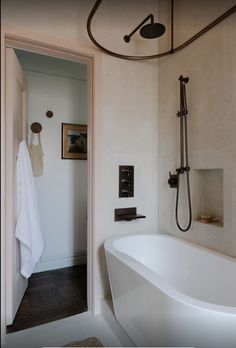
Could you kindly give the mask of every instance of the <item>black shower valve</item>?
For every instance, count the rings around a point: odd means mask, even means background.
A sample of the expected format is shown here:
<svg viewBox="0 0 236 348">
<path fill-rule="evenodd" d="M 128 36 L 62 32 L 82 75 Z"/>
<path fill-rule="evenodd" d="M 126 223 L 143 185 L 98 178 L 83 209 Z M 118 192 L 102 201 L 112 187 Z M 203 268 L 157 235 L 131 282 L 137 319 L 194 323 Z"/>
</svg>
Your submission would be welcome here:
<svg viewBox="0 0 236 348">
<path fill-rule="evenodd" d="M 177 188 L 178 184 L 178 175 L 176 174 L 171 174 L 171 172 L 169 172 L 169 176 L 168 183 L 171 189 L 172 188 Z"/>
</svg>

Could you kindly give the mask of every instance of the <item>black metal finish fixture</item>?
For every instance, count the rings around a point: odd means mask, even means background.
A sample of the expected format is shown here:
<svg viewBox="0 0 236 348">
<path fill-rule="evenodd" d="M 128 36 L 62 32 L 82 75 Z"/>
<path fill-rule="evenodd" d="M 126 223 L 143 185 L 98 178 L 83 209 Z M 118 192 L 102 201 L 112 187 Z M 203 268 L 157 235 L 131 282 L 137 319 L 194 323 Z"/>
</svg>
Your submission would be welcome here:
<svg viewBox="0 0 236 348">
<path fill-rule="evenodd" d="M 128 221 L 135 220 L 143 218 L 146 218 L 146 216 L 139 214 L 137 214 L 137 210 L 136 207 L 131 207 L 133 208 L 119 208 L 114 210 L 114 221 Z"/>
<path fill-rule="evenodd" d="M 171 2 L 171 10 L 170 33 L 171 31 L 170 49 L 162 53 L 152 55 L 136 56 L 126 55 L 111 51 L 104 47 L 100 44 L 95 39 L 91 31 L 91 23 L 94 16 L 96 12 L 102 1 L 103 0 L 97 0 L 90 13 L 87 22 L 87 31 L 90 39 L 94 44 L 96 46 L 104 52 L 108 54 L 117 58 L 125 59 L 130 60 L 146 60 L 158 58 L 166 56 L 177 52 L 181 50 L 187 46 L 200 37 L 219 23 L 232 14 L 236 11 L 236 4 L 212 22 L 194 35 L 189 39 L 180 45 L 174 48 L 174 0 L 170 0 Z M 140 33 L 145 37 L 151 38 L 151 35 L 154 35 L 155 32 L 159 32 L 160 35 L 154 36 L 157 37 L 162 36 L 161 31 L 164 30 L 163 25 L 158 23 L 151 23 L 145 26 L 144 26 Z M 126 42 L 130 42 L 130 38 L 140 27 L 142 23 L 142 25 L 153 15 L 149 15 L 140 25 L 131 32 L 131 34 L 125 36 L 124 39 Z"/>
<path fill-rule="evenodd" d="M 134 195 L 134 166 L 126 165 L 120 165 L 119 168 L 119 197 L 133 197 Z"/>
<path fill-rule="evenodd" d="M 169 172 L 169 176 L 168 183 L 171 189 L 172 188 L 177 188 L 178 184 L 178 175 L 176 174 L 171 174 L 171 172 Z"/>
<path fill-rule="evenodd" d="M 150 39 L 158 38 L 164 34 L 166 29 L 164 25 L 160 23 L 153 23 L 143 26 L 140 30 L 140 34 L 143 38 Z"/>
<path fill-rule="evenodd" d="M 169 173 L 169 178 L 168 182 L 171 188 L 177 188 L 175 213 L 176 223 L 179 229 L 183 232 L 188 231 L 191 226 L 192 218 L 191 198 L 190 191 L 189 174 L 190 168 L 188 162 L 188 148 L 187 125 L 187 116 L 188 112 L 187 107 L 186 93 L 185 84 L 188 83 L 189 79 L 188 77 L 183 77 L 182 74 L 179 78 L 180 84 L 180 109 L 177 114 L 177 116 L 180 120 L 180 167 L 175 170 L 177 174 L 173 174 Z M 188 224 L 186 228 L 181 227 L 179 223 L 178 213 L 179 195 L 179 175 L 186 173 L 187 187 L 188 202 L 189 212 L 189 220 Z"/>
<path fill-rule="evenodd" d="M 124 37 L 124 41 L 128 43 L 129 41 L 130 43 L 130 39 L 137 30 L 140 29 L 140 35 L 145 38 L 150 39 L 157 38 L 164 34 L 165 30 L 165 26 L 162 24 L 158 23 L 154 23 L 154 18 L 153 14 L 150 14 L 128 35 L 125 35 Z M 150 23 L 144 26 L 143 25 L 150 19 Z"/>
<path fill-rule="evenodd" d="M 53 116 L 53 112 L 50 110 L 49 109 L 46 113 L 46 115 L 48 118 L 52 118 Z"/>
</svg>

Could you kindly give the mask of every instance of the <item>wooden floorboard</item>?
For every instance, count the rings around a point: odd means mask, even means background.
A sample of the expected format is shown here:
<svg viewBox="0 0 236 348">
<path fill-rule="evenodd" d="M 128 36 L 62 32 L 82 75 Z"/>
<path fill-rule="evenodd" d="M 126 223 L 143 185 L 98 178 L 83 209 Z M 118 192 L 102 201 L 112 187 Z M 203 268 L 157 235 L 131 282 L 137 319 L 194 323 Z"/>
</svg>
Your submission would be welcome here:
<svg viewBox="0 0 236 348">
<path fill-rule="evenodd" d="M 27 289 L 15 318 L 13 324 L 7 327 L 7 332 L 10 333 L 64 318 L 70 316 L 83 312 L 87 310 L 87 269 L 86 265 L 81 265 L 45 272 L 35 273 L 29 278 L 28 287 Z"/>
</svg>

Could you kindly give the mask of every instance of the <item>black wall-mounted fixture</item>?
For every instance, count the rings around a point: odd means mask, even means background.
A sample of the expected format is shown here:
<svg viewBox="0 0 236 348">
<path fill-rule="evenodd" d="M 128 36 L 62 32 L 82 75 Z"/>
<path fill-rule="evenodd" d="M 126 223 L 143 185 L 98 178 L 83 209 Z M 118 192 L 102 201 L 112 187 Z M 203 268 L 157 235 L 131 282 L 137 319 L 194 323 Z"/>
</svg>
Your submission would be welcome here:
<svg viewBox="0 0 236 348">
<path fill-rule="evenodd" d="M 134 195 L 134 166 L 130 165 L 120 165 L 119 168 L 119 197 L 133 197 Z"/>
<path fill-rule="evenodd" d="M 152 55 L 134 56 L 121 54 L 110 50 L 101 45 L 95 38 L 92 33 L 91 28 L 91 23 L 94 16 L 99 7 L 103 0 L 96 0 L 96 1 L 89 15 L 87 22 L 87 30 L 89 37 L 93 44 L 104 52 L 108 54 L 117 58 L 125 59 L 130 60 L 146 60 L 158 58 L 166 56 L 177 52 L 181 50 L 189 45 L 194 41 L 200 37 L 226 18 L 232 14 L 236 11 L 236 5 L 235 5 L 221 15 L 183 43 L 176 47 L 174 47 L 174 17 L 175 9 L 174 0 L 170 0 L 170 47 L 167 51 L 160 53 Z M 144 37 L 150 38 L 153 37 L 158 37 L 162 35 L 162 30 L 164 34 L 164 25 L 158 23 L 151 23 L 142 27 L 140 34 Z M 125 35 L 125 41 L 128 42 L 130 41 L 130 37 L 153 15 L 150 15 L 144 19 L 129 35 Z"/>
<path fill-rule="evenodd" d="M 169 176 L 168 183 L 171 189 L 172 188 L 177 188 L 178 186 L 178 175 L 176 174 L 171 174 L 171 172 L 169 172 Z"/>
<path fill-rule="evenodd" d="M 46 113 L 46 117 L 51 118 L 53 117 L 53 112 L 50 110 L 49 109 Z"/>
<path fill-rule="evenodd" d="M 128 35 L 125 35 L 124 37 L 124 41 L 128 43 L 129 41 L 130 43 L 130 39 L 139 28 L 140 30 L 140 34 L 143 38 L 150 39 L 157 38 L 164 34 L 165 32 L 165 27 L 163 24 L 157 23 L 154 22 L 154 18 L 153 14 L 150 14 Z M 144 22 L 145 24 L 150 18 L 150 23 L 144 26 Z"/>
<path fill-rule="evenodd" d="M 136 207 L 131 207 L 133 208 L 119 208 L 114 210 L 114 221 L 128 221 L 135 220 L 143 218 L 146 218 L 146 216 L 139 214 L 137 214 L 137 210 Z"/>
<path fill-rule="evenodd" d="M 42 125 L 40 123 L 36 122 L 35 122 L 31 124 L 31 131 L 36 134 L 39 134 L 42 130 Z"/>
<path fill-rule="evenodd" d="M 177 226 L 183 233 L 189 230 L 191 226 L 192 220 L 191 196 L 190 191 L 190 186 L 189 173 L 190 169 L 188 159 L 188 143 L 187 120 L 187 116 L 188 112 L 187 105 L 186 91 L 185 84 L 189 83 L 189 78 L 181 76 L 179 77 L 180 87 L 180 110 L 178 111 L 176 116 L 179 118 L 180 124 L 180 167 L 176 169 L 176 174 L 172 174 L 169 171 L 169 176 L 168 183 L 171 188 L 177 188 L 176 198 L 175 217 Z M 180 175 L 183 175 L 186 174 L 187 190 L 188 201 L 189 219 L 188 224 L 186 228 L 182 227 L 179 222 L 178 210 L 179 206 L 179 199 L 180 179 Z"/>
</svg>

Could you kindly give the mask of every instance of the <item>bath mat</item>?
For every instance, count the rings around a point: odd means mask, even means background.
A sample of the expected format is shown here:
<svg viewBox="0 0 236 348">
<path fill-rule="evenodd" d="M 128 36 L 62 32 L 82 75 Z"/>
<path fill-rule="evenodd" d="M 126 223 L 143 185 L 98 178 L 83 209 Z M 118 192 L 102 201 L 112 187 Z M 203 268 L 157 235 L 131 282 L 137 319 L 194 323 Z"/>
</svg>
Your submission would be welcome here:
<svg viewBox="0 0 236 348">
<path fill-rule="evenodd" d="M 72 342 L 63 346 L 64 347 L 104 347 L 104 346 L 100 341 L 98 338 L 94 337 L 90 337 L 85 339 L 84 340 Z"/>
</svg>

